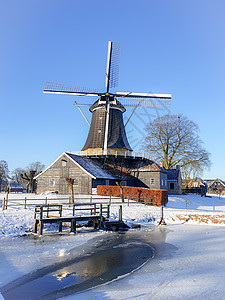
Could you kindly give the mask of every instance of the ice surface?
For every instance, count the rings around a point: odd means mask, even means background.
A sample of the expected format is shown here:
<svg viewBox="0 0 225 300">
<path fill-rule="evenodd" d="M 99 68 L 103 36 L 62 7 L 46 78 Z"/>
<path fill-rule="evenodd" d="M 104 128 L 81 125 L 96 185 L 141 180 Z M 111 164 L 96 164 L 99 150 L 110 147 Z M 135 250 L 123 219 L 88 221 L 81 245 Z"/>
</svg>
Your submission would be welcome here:
<svg viewBox="0 0 225 300">
<path fill-rule="evenodd" d="M 225 244 L 225 198 L 216 196 L 207 198 L 196 195 L 169 196 L 169 201 L 164 211 L 164 216 L 167 226 L 156 227 L 162 231 L 164 239 L 158 245 L 152 236 L 151 241 L 157 249 L 155 259 L 151 261 L 129 276 L 112 283 L 66 298 L 67 299 L 160 299 L 224 299 L 225 258 L 224 254 Z M 111 233 L 97 232 L 86 232 L 81 228 L 77 235 L 69 235 L 66 231 L 63 235 L 54 234 L 49 235 L 47 226 L 43 237 L 33 239 L 25 237 L 18 237 L 22 234 L 26 234 L 32 230 L 33 224 L 33 207 L 26 209 L 22 207 L 11 207 L 3 211 L 0 207 L 0 287 L 20 276 L 37 268 L 53 263 L 70 254 L 70 250 L 77 251 L 77 255 L 82 255 L 84 245 L 88 246 L 88 241 L 96 236 L 100 237 Z M 123 208 L 123 219 L 128 223 L 140 223 L 143 229 L 147 230 L 157 225 L 160 218 L 160 208 L 146 206 L 136 203 L 124 203 Z M 111 218 L 118 219 L 118 204 L 111 204 Z M 9 195 L 15 199 L 22 195 Z M 79 201 L 87 201 L 83 197 L 79 197 Z M 215 212 L 213 212 L 213 201 L 215 205 Z M 0 200 L 5 196 L 1 193 Z M 185 201 L 188 205 L 185 211 Z"/>
</svg>

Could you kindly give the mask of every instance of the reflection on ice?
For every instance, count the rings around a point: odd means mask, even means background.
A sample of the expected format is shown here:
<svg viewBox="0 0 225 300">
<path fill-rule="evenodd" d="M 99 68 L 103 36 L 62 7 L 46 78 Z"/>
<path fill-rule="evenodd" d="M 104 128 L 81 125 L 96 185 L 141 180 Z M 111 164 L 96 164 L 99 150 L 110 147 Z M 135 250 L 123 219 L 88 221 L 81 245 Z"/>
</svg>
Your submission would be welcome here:
<svg viewBox="0 0 225 300">
<path fill-rule="evenodd" d="M 81 255 L 77 255 L 77 248 L 74 250 L 70 249 L 70 255 L 58 257 L 59 261 L 50 265 L 29 273 L 4 286 L 1 291 L 5 299 L 32 299 L 40 297 L 44 299 L 56 299 L 60 297 L 78 292 L 109 281 L 113 280 L 131 272 L 141 266 L 153 257 L 154 251 L 150 245 L 158 243 L 165 239 L 166 232 L 158 229 L 156 230 L 143 230 L 131 231 L 124 234 L 112 233 L 114 234 L 106 234 L 99 239 L 95 240 L 90 249 Z M 64 254 L 64 248 L 59 248 Z"/>
</svg>

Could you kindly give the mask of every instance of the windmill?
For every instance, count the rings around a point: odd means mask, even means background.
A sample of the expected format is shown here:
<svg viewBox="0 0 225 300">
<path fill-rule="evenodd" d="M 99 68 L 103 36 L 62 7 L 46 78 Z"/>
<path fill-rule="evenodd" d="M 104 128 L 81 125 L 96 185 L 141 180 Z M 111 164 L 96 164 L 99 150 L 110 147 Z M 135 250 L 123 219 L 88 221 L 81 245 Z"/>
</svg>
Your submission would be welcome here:
<svg viewBox="0 0 225 300">
<path fill-rule="evenodd" d="M 128 141 L 123 120 L 123 113 L 126 111 L 125 106 L 134 107 L 133 111 L 128 119 L 127 124 L 138 107 L 147 107 L 154 108 L 158 106 L 166 107 L 170 104 L 171 94 L 138 93 L 130 92 L 118 92 L 114 93 L 110 92 L 110 88 L 115 88 L 118 84 L 120 53 L 120 44 L 109 41 L 108 44 L 108 49 L 106 73 L 106 81 L 105 83 L 106 91 L 101 93 L 97 89 L 78 87 L 74 87 L 61 84 L 47 83 L 43 92 L 45 93 L 58 94 L 67 94 L 77 96 L 91 96 L 100 97 L 92 105 L 86 104 L 79 104 L 75 103 L 89 125 L 90 127 L 89 133 L 85 144 L 81 152 L 87 156 L 95 154 L 106 156 L 117 153 L 123 156 L 128 156 L 132 154 L 132 149 Z M 90 106 L 90 111 L 92 114 L 92 120 L 90 124 L 79 106 Z"/>
</svg>

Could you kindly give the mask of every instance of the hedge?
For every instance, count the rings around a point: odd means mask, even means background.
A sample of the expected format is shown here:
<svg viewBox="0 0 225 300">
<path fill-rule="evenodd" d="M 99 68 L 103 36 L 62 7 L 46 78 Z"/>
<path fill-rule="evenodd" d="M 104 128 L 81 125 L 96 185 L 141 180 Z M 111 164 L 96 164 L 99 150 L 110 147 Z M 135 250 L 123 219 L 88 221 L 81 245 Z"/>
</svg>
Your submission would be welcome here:
<svg viewBox="0 0 225 300">
<path fill-rule="evenodd" d="M 122 189 L 124 198 L 129 198 L 130 200 L 134 200 L 138 202 L 145 202 L 147 206 L 148 205 L 157 205 L 155 206 L 165 205 L 168 201 L 168 191 L 166 190 L 155 190 L 146 188 L 132 187 L 122 186 L 124 187 L 114 186 L 98 185 L 97 188 L 97 195 L 121 197 L 121 187 Z"/>
</svg>

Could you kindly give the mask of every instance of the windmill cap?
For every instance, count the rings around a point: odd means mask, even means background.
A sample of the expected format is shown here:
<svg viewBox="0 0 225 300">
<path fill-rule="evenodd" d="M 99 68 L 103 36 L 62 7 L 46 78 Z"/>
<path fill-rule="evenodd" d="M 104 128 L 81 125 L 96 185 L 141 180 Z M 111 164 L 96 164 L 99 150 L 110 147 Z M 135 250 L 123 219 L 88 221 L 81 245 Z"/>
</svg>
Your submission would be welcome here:
<svg viewBox="0 0 225 300">
<path fill-rule="evenodd" d="M 114 109 L 118 109 L 119 110 L 123 113 L 126 111 L 125 107 L 116 99 L 112 96 L 109 96 L 109 100 L 110 108 Z M 106 103 L 106 96 L 101 96 L 100 99 L 99 99 L 95 102 L 94 103 L 90 108 L 90 112 L 94 112 L 93 111 L 102 107 L 104 107 L 105 109 Z"/>
</svg>

